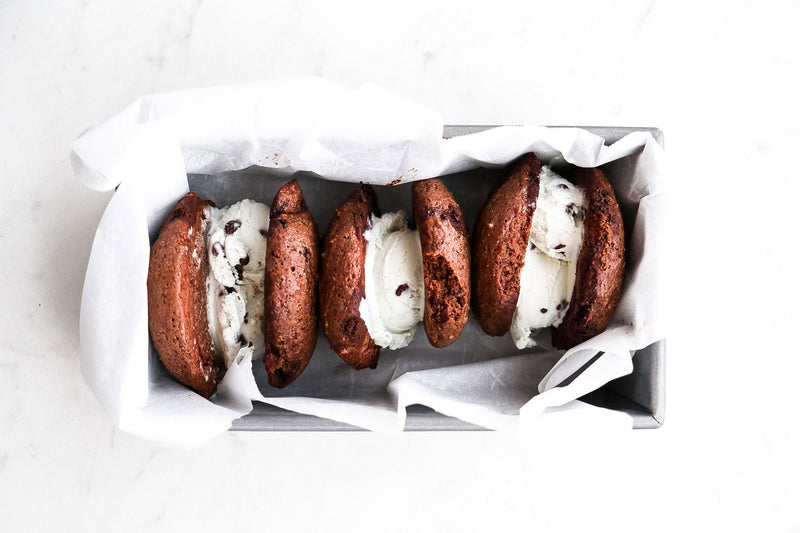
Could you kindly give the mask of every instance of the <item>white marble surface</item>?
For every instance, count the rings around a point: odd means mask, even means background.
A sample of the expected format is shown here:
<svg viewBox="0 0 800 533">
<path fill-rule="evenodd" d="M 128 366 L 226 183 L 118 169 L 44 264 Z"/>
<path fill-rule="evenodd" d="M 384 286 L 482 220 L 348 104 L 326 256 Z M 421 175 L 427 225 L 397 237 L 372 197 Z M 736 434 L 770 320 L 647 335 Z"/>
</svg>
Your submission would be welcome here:
<svg viewBox="0 0 800 533">
<path fill-rule="evenodd" d="M 791 530 L 800 524 L 798 410 L 800 363 L 792 336 L 799 318 L 795 203 L 800 193 L 794 156 L 800 143 L 800 50 L 795 3 L 593 2 L 404 2 L 382 7 L 376 2 L 229 2 L 13 1 L 0 5 L 0 277 L 0 381 L 3 385 L 0 430 L 0 531 L 283 530 L 435 531 L 524 529 L 567 530 Z M 669 341 L 667 424 L 660 430 L 607 434 L 590 431 L 543 436 L 540 442 L 524 443 L 507 434 L 226 434 L 193 451 L 161 449 L 116 430 L 79 375 L 78 316 L 81 287 L 93 233 L 109 195 L 82 188 L 73 178 L 68 156 L 69 144 L 85 127 L 103 120 L 144 93 L 295 75 L 317 74 L 355 86 L 370 80 L 440 111 L 448 124 L 508 123 L 654 125 L 664 129 L 674 177 L 673 261 L 669 264 L 673 326 Z"/>
</svg>

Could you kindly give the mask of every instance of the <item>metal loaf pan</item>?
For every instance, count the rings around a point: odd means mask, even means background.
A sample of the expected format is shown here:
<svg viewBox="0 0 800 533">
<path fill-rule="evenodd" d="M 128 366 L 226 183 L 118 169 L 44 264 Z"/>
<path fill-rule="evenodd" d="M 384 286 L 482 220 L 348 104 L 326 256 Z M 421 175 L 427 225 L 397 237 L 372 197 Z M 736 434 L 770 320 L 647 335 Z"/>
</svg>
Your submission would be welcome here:
<svg viewBox="0 0 800 533">
<path fill-rule="evenodd" d="M 633 427 L 638 429 L 659 427 L 663 423 L 665 406 L 665 374 L 666 340 L 661 340 L 636 352 L 633 357 L 633 373 L 615 380 L 582 398 L 585 402 L 598 406 L 628 413 L 633 419 Z M 335 421 L 293 412 L 256 402 L 251 413 L 233 422 L 231 430 L 238 431 L 340 431 L 361 430 L 359 428 Z M 405 429 L 409 431 L 433 431 L 478 430 L 483 428 L 436 412 L 424 406 L 413 405 L 408 408 Z M 604 138 L 606 144 L 611 144 L 630 132 L 643 131 L 651 134 L 663 148 L 663 134 L 658 128 L 614 127 L 580 127 Z M 445 126 L 443 133 L 445 138 L 476 133 L 496 126 Z M 324 218 L 338 206 L 325 206 L 325 212 L 317 221 L 326 225 L 330 217 Z M 189 175 L 190 185 L 194 190 L 202 176 Z M 320 337 L 317 350 L 328 348 L 324 338 Z M 473 223 L 465 213 L 470 231 Z M 259 173 L 269 173 L 267 169 L 258 169 Z M 219 202 L 236 200 L 221 198 Z M 217 194 L 225 195 L 218 190 Z M 321 225 L 321 233 L 325 228 Z"/>
</svg>

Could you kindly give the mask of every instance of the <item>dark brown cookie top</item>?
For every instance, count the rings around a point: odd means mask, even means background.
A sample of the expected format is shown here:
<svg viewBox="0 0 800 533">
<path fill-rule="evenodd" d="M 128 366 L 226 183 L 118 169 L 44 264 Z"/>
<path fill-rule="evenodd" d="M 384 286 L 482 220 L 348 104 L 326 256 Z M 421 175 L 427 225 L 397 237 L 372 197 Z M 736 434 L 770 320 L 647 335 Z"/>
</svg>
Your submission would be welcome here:
<svg viewBox="0 0 800 533">
<path fill-rule="evenodd" d="M 480 214 L 475 229 L 473 240 L 473 311 L 478 322 L 486 333 L 493 336 L 501 336 L 509 331 L 519 296 L 520 286 L 520 274 L 528 244 L 531 225 L 539 190 L 540 163 L 533 153 L 523 155 L 512 167 L 508 176 L 498 189 L 493 192 Z"/>
<path fill-rule="evenodd" d="M 223 362 L 215 353 L 208 326 L 206 283 L 208 268 L 206 257 L 205 226 L 206 208 L 214 204 L 200 199 L 191 191 L 175 205 L 162 228 L 156 241 L 151 248 L 147 285 L 148 291 L 148 320 L 151 337 L 159 357 L 168 371 L 180 382 L 207 398 L 215 392 Z"/>
<path fill-rule="evenodd" d="M 310 360 L 316 344 L 317 318 L 318 238 L 316 225 L 305 202 L 298 181 L 293 179 L 280 188 L 272 202 L 266 249 L 264 297 L 264 320 L 265 364 L 270 385 L 280 388 L 287 386 L 302 373 Z"/>
<path fill-rule="evenodd" d="M 380 349 L 371 338 L 358 309 L 365 294 L 364 264 L 367 244 L 364 233 L 370 226 L 370 217 L 378 212 L 376 194 L 370 185 L 361 185 L 336 211 L 330 223 L 322 245 L 320 284 L 320 309 L 324 333 L 331 347 L 343 360 L 356 369 L 376 368 Z"/>
<path fill-rule="evenodd" d="M 419 234 L 422 253 L 425 293 L 424 326 L 430 343 L 437 348 L 448 346 L 457 339 L 468 319 L 470 296 L 470 250 L 465 222 L 460 208 L 443 182 L 435 178 L 415 182 L 412 187 L 412 197 L 415 221 Z"/>
<path fill-rule="evenodd" d="M 578 258 L 575 284 L 569 308 L 561 324 L 556 328 L 552 328 L 552 342 L 556 348 L 567 349 L 596 335 L 606 328 L 620 299 L 625 265 L 624 256 L 625 252 L 624 231 L 621 213 L 612 187 L 604 174 L 598 169 L 587 169 L 579 168 L 569 178 L 582 191 L 584 202 L 584 217 L 581 249 Z"/>
</svg>

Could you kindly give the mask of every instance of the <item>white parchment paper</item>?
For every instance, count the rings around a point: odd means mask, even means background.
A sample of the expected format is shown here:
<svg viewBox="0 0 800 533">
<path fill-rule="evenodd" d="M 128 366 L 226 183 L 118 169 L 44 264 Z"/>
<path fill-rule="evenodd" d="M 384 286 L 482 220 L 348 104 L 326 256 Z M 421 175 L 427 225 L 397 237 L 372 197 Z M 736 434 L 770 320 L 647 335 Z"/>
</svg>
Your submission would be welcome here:
<svg viewBox="0 0 800 533">
<path fill-rule="evenodd" d="M 528 126 L 502 127 L 450 139 L 442 138 L 443 120 L 434 112 L 368 83 L 356 91 L 320 78 L 297 78 L 145 96 L 75 141 L 71 150 L 75 173 L 84 185 L 105 191 L 118 186 L 97 229 L 84 285 L 80 324 L 82 372 L 86 381 L 121 429 L 163 444 L 196 446 L 230 427 L 232 420 L 250 411 L 254 400 L 379 431 L 401 431 L 407 405 L 424 404 L 442 413 L 492 429 L 533 428 L 546 419 L 548 429 L 562 421 L 631 425 L 627 415 L 590 406 L 575 399 L 632 370 L 631 353 L 666 336 L 659 312 L 658 252 L 663 249 L 664 165 L 662 149 L 648 133 L 634 133 L 607 147 L 601 138 L 581 129 Z M 378 370 L 353 371 L 332 353 L 321 335 L 309 368 L 292 386 L 280 391 L 267 387 L 262 363 L 244 356 L 227 372 L 217 395 L 209 402 L 173 381 L 164 371 L 150 345 L 147 328 L 146 281 L 150 245 L 171 206 L 189 190 L 188 174 L 218 202 L 237 187 L 249 187 L 250 197 L 269 204 L 272 192 L 296 172 L 308 172 L 336 181 L 393 184 L 477 169 L 499 167 L 532 150 L 544 161 L 590 167 L 604 165 L 624 212 L 629 213 L 628 272 L 620 304 L 606 332 L 562 354 L 539 348 L 523 353 L 515 351 L 509 338 L 489 338 L 471 320 L 462 337 L 449 349 L 431 349 L 421 327 L 409 348 L 394 352 L 383 350 Z M 304 173 L 300 183 L 321 228 L 352 186 L 324 189 L 330 183 Z M 403 187 L 378 189 L 384 212 L 392 208 Z M 558 385 L 602 351 L 601 356 L 566 386 Z M 449 187 L 458 189 L 461 174 L 450 178 Z"/>
</svg>

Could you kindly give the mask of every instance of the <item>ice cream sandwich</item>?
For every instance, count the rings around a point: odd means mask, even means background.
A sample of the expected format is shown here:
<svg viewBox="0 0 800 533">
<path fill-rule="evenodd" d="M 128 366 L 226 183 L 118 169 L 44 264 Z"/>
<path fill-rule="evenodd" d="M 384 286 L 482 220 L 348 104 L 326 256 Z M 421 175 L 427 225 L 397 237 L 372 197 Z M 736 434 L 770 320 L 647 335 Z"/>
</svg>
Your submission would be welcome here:
<svg viewBox="0 0 800 533">
<path fill-rule="evenodd" d="M 550 327 L 553 346 L 562 349 L 571 347 L 603 331 L 607 326 L 620 297 L 624 270 L 624 234 L 621 213 L 610 183 L 599 169 L 572 169 L 568 180 L 541 164 L 531 152 L 523 156 L 513 165 L 506 179 L 487 201 L 478 219 L 474 233 L 473 274 L 473 311 L 483 330 L 490 335 L 499 336 L 510 331 L 515 345 L 520 349 L 537 345 L 537 332 Z"/>
<path fill-rule="evenodd" d="M 316 228 L 295 179 L 279 189 L 271 207 L 247 199 L 222 209 L 190 192 L 175 205 L 151 249 L 148 277 L 148 324 L 155 349 L 167 370 L 180 382 L 207 398 L 214 393 L 221 375 L 240 356 L 264 357 L 270 384 L 280 387 L 290 384 L 305 367 L 313 352 L 316 336 L 316 290 L 318 251 Z"/>
<path fill-rule="evenodd" d="M 411 229 L 403 211 L 380 215 L 375 193 L 370 185 L 362 185 L 338 208 L 330 224 L 322 245 L 320 283 L 320 308 L 323 330 L 332 349 L 345 361 L 356 369 L 376 367 L 381 348 L 396 349 L 407 346 L 414 337 L 418 323 L 422 320 L 430 344 L 441 348 L 449 345 L 458 338 L 467 320 L 470 300 L 469 272 L 470 268 L 468 236 L 461 210 L 444 184 L 438 178 L 415 182 L 411 189 L 416 229 Z"/>
</svg>

